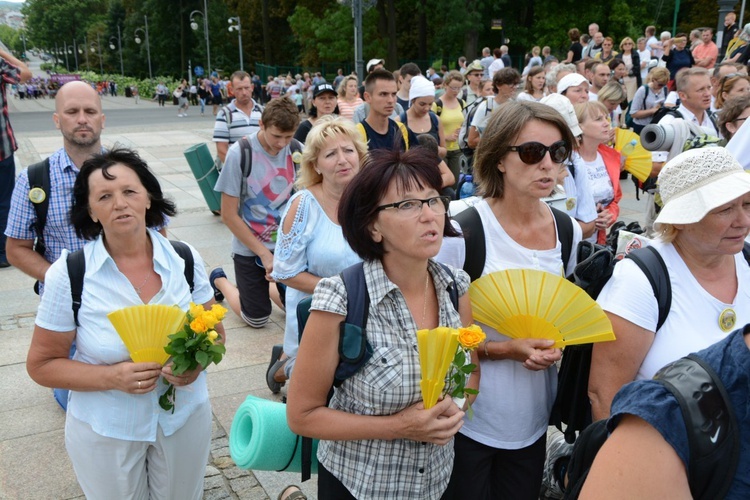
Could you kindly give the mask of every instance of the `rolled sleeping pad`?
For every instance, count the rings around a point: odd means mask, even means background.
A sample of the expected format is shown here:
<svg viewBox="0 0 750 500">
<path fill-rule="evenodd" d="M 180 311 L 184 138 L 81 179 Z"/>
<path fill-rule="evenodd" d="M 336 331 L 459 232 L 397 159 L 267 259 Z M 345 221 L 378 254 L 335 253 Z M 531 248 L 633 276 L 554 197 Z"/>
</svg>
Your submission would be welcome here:
<svg viewBox="0 0 750 500">
<path fill-rule="evenodd" d="M 221 204 L 221 193 L 213 191 L 220 173 L 216 170 L 214 159 L 211 154 L 208 147 L 205 143 L 198 143 L 184 150 L 184 155 L 197 181 L 203 196 L 210 210 L 216 215 L 220 214 Z"/>
<path fill-rule="evenodd" d="M 302 438 L 291 431 L 287 423 L 285 404 L 249 395 L 236 411 L 231 427 L 229 439 L 230 454 L 237 466 L 244 469 L 275 471 L 301 472 L 301 460 Z M 317 473 L 317 452 L 318 440 L 313 440 L 312 455 L 312 473 Z"/>
</svg>

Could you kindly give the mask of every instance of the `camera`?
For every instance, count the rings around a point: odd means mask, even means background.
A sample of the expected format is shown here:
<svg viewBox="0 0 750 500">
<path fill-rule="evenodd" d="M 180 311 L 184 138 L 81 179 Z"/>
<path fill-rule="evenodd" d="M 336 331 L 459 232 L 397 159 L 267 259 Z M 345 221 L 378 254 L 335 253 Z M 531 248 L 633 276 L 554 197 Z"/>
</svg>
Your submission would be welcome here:
<svg viewBox="0 0 750 500">
<path fill-rule="evenodd" d="M 669 151 L 673 144 L 675 136 L 675 130 L 672 124 L 649 124 L 642 129 L 640 136 L 641 144 L 643 148 L 649 151 Z"/>
</svg>

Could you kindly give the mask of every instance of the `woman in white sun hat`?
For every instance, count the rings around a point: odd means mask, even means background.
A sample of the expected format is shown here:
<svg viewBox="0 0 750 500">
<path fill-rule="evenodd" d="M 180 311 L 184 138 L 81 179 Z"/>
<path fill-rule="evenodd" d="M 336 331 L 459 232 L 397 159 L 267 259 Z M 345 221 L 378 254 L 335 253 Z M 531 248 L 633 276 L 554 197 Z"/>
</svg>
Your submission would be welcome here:
<svg viewBox="0 0 750 500">
<path fill-rule="evenodd" d="M 634 380 L 649 379 L 664 365 L 685 355 L 705 348 L 724 338 L 732 331 L 750 321 L 750 266 L 743 254 L 743 246 L 750 230 L 750 176 L 725 148 L 711 147 L 683 152 L 665 165 L 658 178 L 663 207 L 654 224 L 659 236 L 652 245 L 666 265 L 671 291 L 671 308 L 662 326 L 657 329 L 658 303 L 647 277 L 631 259 L 625 259 L 616 265 L 612 276 L 597 299 L 611 320 L 617 340 L 595 345 L 593 350 L 589 389 L 594 419 L 608 418 L 613 397 L 624 384 Z"/>
</svg>

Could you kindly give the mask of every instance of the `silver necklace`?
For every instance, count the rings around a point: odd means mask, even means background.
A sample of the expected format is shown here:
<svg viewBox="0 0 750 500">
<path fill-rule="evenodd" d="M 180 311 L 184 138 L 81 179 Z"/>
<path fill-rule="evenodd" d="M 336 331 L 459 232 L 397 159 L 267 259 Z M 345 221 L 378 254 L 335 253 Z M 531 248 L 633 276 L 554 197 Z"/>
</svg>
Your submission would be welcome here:
<svg viewBox="0 0 750 500">
<path fill-rule="evenodd" d="M 150 278 L 152 273 L 148 273 L 146 277 L 139 287 L 134 285 L 133 286 L 139 296 L 141 296 L 143 287 L 146 285 Z M 131 284 L 132 286 L 132 282 L 131 280 Z"/>
<path fill-rule="evenodd" d="M 423 311 L 421 324 L 423 329 L 425 326 L 426 314 L 427 298 L 427 294 L 429 282 L 429 272 L 428 270 L 425 281 L 425 285 L 423 297 Z"/>
</svg>

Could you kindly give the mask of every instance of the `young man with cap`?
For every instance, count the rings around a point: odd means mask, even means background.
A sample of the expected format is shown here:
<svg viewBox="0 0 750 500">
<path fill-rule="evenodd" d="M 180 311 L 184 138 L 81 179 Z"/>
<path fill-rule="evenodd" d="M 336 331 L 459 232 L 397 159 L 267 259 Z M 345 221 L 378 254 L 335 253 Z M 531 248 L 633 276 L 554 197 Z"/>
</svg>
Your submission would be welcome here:
<svg viewBox="0 0 750 500">
<path fill-rule="evenodd" d="M 403 152 L 415 146 L 419 143 L 416 135 L 400 122 L 391 118 L 396 106 L 396 82 L 393 74 L 385 70 L 380 69 L 369 74 L 365 81 L 365 100 L 369 107 L 369 112 L 366 119 L 357 125 L 357 127 L 368 146 L 368 150 L 381 149 L 389 149 L 400 148 Z"/>
<path fill-rule="evenodd" d="M 302 143 L 305 143 L 307 135 L 319 117 L 336 113 L 338 115 L 337 98 L 337 94 L 332 85 L 327 83 L 321 83 L 313 87 L 313 96 L 308 114 L 309 118 L 300 123 L 295 133 L 294 138 Z"/>
<path fill-rule="evenodd" d="M 464 90 L 466 105 L 467 107 L 482 95 L 481 82 L 484 74 L 484 70 L 479 60 L 475 60 L 467 66 L 465 75 L 468 83 L 465 85 Z"/>
<path fill-rule="evenodd" d="M 217 154 L 220 160 L 224 162 L 228 148 L 234 143 L 243 137 L 257 131 L 263 108 L 252 99 L 254 87 L 249 74 L 243 71 L 235 71 L 230 78 L 235 99 L 226 106 L 221 108 L 217 114 L 214 127 L 213 140 L 216 144 Z"/>
<path fill-rule="evenodd" d="M 570 73 L 565 76 L 558 82 L 557 87 L 558 93 L 568 98 L 572 104 L 583 103 L 589 101 L 589 84 L 585 77 L 577 73 Z"/>
</svg>

